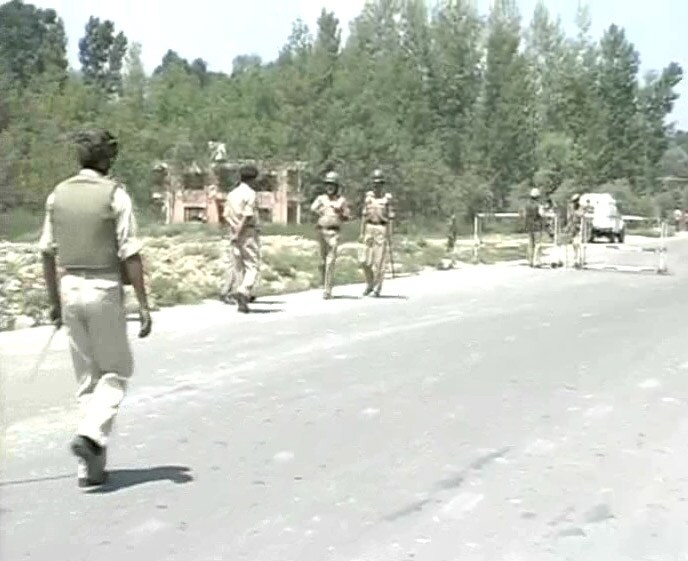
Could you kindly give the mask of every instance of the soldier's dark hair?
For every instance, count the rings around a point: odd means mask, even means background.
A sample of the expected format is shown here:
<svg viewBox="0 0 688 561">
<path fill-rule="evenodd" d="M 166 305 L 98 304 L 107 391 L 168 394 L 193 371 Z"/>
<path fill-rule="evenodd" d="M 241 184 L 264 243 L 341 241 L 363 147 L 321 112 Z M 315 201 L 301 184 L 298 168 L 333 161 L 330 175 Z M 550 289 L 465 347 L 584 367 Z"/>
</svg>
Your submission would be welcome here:
<svg viewBox="0 0 688 561">
<path fill-rule="evenodd" d="M 80 166 L 86 169 L 92 169 L 103 172 L 107 172 L 118 154 L 118 142 L 112 133 L 104 129 L 90 129 L 77 132 L 74 136 L 74 140 L 76 147 L 77 159 Z"/>
<path fill-rule="evenodd" d="M 250 165 L 245 165 L 241 167 L 240 172 L 240 178 L 242 181 L 255 179 L 260 174 L 256 166 L 249 164 Z"/>
</svg>

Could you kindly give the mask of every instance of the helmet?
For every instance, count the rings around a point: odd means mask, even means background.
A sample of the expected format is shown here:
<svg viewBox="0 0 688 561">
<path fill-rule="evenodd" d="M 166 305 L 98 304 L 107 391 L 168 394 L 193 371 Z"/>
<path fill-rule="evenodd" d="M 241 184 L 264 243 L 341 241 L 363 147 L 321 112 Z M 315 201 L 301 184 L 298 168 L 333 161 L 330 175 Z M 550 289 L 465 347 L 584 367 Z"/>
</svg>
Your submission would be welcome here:
<svg viewBox="0 0 688 561">
<path fill-rule="evenodd" d="M 168 165 L 164 162 L 158 162 L 153 166 L 153 170 L 157 172 L 161 172 L 169 170 L 168 169 Z"/>
<path fill-rule="evenodd" d="M 373 183 L 384 183 L 385 181 L 383 172 L 379 169 L 375 169 L 372 175 L 372 179 Z"/>
<path fill-rule="evenodd" d="M 533 198 L 538 198 L 540 195 L 540 190 L 537 188 L 532 188 L 530 192 L 530 197 Z"/>
<path fill-rule="evenodd" d="M 336 172 L 332 171 L 331 171 L 326 174 L 324 179 L 324 183 L 329 184 L 333 184 L 338 185 L 339 183 L 339 176 Z"/>
<path fill-rule="evenodd" d="M 575 202 L 579 201 L 581 196 L 579 193 L 574 193 L 576 194 L 572 195 L 570 200 L 571 202 Z"/>
</svg>

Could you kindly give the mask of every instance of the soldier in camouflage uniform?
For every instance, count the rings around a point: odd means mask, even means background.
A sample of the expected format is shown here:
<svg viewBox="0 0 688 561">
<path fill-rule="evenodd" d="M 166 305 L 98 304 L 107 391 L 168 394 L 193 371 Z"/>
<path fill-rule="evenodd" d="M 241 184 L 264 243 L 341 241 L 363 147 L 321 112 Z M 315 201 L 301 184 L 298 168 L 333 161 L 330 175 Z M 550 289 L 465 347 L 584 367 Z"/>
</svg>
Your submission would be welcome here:
<svg viewBox="0 0 688 561">
<path fill-rule="evenodd" d="M 333 280 L 341 225 L 350 219 L 350 213 L 347 201 L 340 193 L 339 178 L 337 172 L 331 171 L 326 174 L 324 182 L 326 186 L 326 193 L 317 197 L 311 206 L 311 211 L 318 215 L 318 238 L 320 246 L 320 255 L 321 259 L 320 270 L 325 299 L 330 299 L 332 294 Z"/>
<path fill-rule="evenodd" d="M 364 251 L 362 265 L 366 281 L 366 288 L 363 296 L 373 295 L 379 298 L 385 274 L 385 263 L 392 233 L 392 227 L 395 214 L 392 205 L 392 194 L 382 192 L 385 181 L 384 176 L 381 170 L 377 169 L 372 174 L 373 190 L 366 192 L 363 207 L 360 240 L 364 245 Z"/>
</svg>

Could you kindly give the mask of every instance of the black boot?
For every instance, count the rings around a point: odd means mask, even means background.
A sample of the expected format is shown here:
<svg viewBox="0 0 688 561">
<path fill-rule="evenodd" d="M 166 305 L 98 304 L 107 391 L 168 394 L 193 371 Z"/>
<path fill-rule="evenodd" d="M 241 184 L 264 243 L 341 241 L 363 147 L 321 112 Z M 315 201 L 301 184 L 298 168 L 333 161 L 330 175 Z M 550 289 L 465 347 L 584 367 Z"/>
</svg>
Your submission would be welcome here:
<svg viewBox="0 0 688 561">
<path fill-rule="evenodd" d="M 107 479 L 107 472 L 105 471 L 106 455 L 106 450 L 91 439 L 84 436 L 78 435 L 74 437 L 70 446 L 72 452 L 78 459 L 81 465 L 78 471 L 78 483 L 79 487 L 88 487 L 101 485 L 105 483 Z"/>
</svg>

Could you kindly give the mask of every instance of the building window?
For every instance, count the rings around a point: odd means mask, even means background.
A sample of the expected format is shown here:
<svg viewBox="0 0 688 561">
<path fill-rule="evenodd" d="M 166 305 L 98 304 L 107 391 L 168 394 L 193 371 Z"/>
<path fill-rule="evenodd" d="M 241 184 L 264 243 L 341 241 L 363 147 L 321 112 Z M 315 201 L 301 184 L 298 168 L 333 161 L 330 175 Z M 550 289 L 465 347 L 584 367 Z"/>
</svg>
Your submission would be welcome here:
<svg viewBox="0 0 688 561">
<path fill-rule="evenodd" d="M 272 209 L 264 208 L 260 208 L 259 211 L 259 218 L 260 222 L 265 223 L 272 223 L 273 219 L 272 213 Z"/>
<path fill-rule="evenodd" d="M 184 207 L 184 222 L 205 222 L 205 208 L 201 207 Z"/>
<path fill-rule="evenodd" d="M 300 192 L 299 171 L 294 169 L 289 169 L 287 172 L 287 179 L 288 191 L 291 193 L 296 193 Z"/>
<path fill-rule="evenodd" d="M 287 209 L 287 224 L 296 224 L 298 221 L 298 203 L 293 201 L 289 201 Z"/>
</svg>

